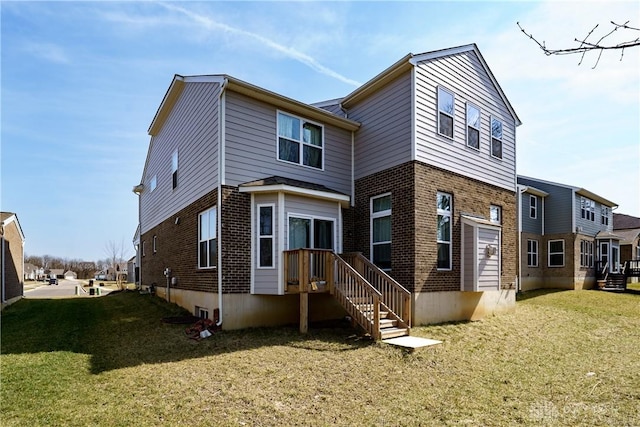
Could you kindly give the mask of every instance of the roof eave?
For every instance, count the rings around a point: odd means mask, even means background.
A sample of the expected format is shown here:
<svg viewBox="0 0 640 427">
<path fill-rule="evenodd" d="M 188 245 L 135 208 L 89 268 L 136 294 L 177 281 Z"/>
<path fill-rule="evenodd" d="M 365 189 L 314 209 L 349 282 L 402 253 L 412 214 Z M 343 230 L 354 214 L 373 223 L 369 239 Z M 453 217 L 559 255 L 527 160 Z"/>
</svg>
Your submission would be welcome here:
<svg viewBox="0 0 640 427">
<path fill-rule="evenodd" d="M 341 203 L 344 206 L 348 206 L 350 201 L 350 196 L 342 194 L 325 191 L 307 189 L 285 184 L 273 184 L 275 185 L 255 186 L 242 186 L 238 189 L 240 193 L 274 193 L 281 192 L 291 194 L 300 195 L 313 198 L 337 202 Z"/>
<path fill-rule="evenodd" d="M 588 190 L 583 188 L 575 189 L 576 194 L 586 197 L 599 203 L 607 206 L 613 208 L 617 208 L 618 206 L 617 204 Z"/>
</svg>

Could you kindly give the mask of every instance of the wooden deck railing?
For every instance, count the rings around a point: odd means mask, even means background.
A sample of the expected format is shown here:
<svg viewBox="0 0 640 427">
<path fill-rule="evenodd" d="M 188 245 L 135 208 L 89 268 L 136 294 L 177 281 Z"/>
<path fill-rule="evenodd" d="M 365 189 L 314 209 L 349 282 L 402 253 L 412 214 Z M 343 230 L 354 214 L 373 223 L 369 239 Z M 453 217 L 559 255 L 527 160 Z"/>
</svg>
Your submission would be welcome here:
<svg viewBox="0 0 640 427">
<path fill-rule="evenodd" d="M 290 292 L 331 292 L 334 281 L 333 266 L 334 268 L 333 251 L 324 249 L 297 249 L 284 251 L 284 271 L 285 291 Z"/>
<path fill-rule="evenodd" d="M 342 258 L 346 261 L 381 294 L 381 300 L 385 306 L 409 327 L 411 326 L 411 293 L 386 273 L 381 270 L 360 253 L 355 253 L 341 254 Z"/>
<path fill-rule="evenodd" d="M 640 277 L 640 260 L 630 260 L 625 263 L 626 269 L 626 273 L 628 277 Z"/>
</svg>

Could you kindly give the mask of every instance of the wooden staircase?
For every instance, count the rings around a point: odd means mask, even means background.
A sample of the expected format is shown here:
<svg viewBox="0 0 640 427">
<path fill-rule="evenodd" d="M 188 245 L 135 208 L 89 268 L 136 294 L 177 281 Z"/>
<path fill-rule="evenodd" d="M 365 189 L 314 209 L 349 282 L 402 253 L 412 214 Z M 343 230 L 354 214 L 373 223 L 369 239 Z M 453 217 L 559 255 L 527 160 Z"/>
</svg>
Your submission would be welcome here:
<svg viewBox="0 0 640 427">
<path fill-rule="evenodd" d="M 627 288 L 627 282 L 629 277 L 640 277 L 640 260 L 634 260 L 625 262 L 620 273 L 610 273 L 606 271 L 609 264 L 606 264 L 598 279 L 604 284 L 600 289 L 607 291 L 625 291 Z"/>
<path fill-rule="evenodd" d="M 359 253 L 339 255 L 335 255 L 337 264 L 338 279 L 335 285 L 335 296 L 356 323 L 375 339 L 386 339 L 410 335 L 411 303 L 411 293 Z"/>
</svg>

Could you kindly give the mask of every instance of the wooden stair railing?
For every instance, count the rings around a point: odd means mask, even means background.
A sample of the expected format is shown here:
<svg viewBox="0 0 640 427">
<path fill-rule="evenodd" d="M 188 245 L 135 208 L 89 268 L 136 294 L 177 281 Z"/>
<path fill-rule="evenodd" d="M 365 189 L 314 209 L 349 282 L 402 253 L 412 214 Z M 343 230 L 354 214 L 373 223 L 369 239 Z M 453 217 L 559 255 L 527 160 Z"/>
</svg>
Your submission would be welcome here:
<svg viewBox="0 0 640 427">
<path fill-rule="evenodd" d="M 411 293 L 386 273 L 374 264 L 359 252 L 355 252 L 340 255 L 347 262 L 376 289 L 381 293 L 381 301 L 385 308 L 390 312 L 391 316 L 397 318 L 405 328 L 411 328 Z"/>
</svg>

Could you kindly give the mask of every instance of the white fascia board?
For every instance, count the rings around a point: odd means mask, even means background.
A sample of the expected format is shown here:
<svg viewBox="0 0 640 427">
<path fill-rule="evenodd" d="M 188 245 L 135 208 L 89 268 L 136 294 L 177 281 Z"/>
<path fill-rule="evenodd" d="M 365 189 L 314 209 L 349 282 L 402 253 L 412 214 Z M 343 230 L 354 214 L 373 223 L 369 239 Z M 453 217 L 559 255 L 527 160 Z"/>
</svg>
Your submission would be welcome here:
<svg viewBox="0 0 640 427">
<path fill-rule="evenodd" d="M 305 189 L 284 184 L 279 184 L 275 185 L 244 187 L 239 187 L 239 193 L 277 193 L 279 192 L 298 195 L 320 199 L 340 202 L 343 206 L 347 207 L 350 201 L 350 196 L 328 192 L 316 190 Z"/>
<path fill-rule="evenodd" d="M 468 224 L 472 226 L 477 227 L 496 229 L 500 229 L 502 228 L 501 224 L 494 223 L 484 219 L 473 217 L 466 215 L 461 215 L 462 222 Z"/>
<path fill-rule="evenodd" d="M 546 197 L 550 194 L 549 193 L 531 186 L 520 186 L 521 190 L 521 192 L 526 193 L 527 193 L 541 197 Z"/>
</svg>

